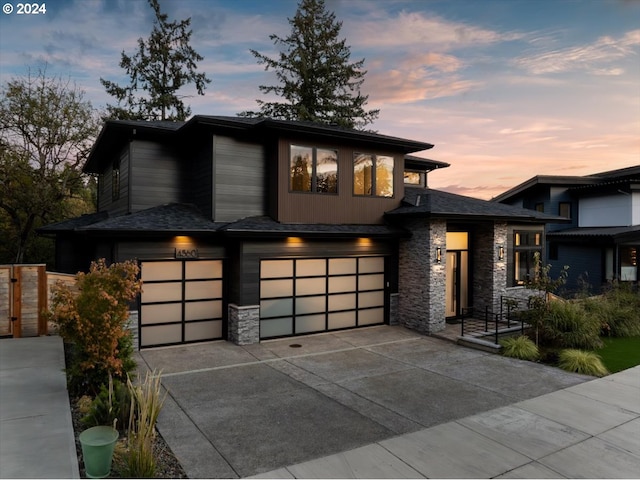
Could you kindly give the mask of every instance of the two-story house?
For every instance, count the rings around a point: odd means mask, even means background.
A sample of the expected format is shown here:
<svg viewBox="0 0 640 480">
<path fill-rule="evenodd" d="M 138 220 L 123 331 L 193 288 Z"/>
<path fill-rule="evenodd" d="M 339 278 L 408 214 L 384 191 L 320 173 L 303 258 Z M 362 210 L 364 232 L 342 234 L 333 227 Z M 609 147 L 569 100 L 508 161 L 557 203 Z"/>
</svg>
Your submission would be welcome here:
<svg viewBox="0 0 640 480">
<path fill-rule="evenodd" d="M 398 322 L 426 333 L 436 332 L 468 306 L 497 305 L 513 277 L 520 274 L 513 261 L 542 245 L 545 221 L 556 221 L 559 217 L 428 189 L 427 173 L 448 164 L 409 155 L 433 148 L 429 143 L 330 126 L 298 122 L 230 117 L 196 116 L 185 122 L 106 121 L 83 170 L 98 176 L 98 212 L 42 228 L 40 233 L 56 235 L 56 263 L 60 271 L 86 270 L 90 260 L 103 257 L 109 261 L 138 260 L 144 287 L 137 304 L 139 341 L 141 347 L 225 338 L 240 344 L 255 343 L 263 339 Z M 528 241 L 514 246 L 515 235 Z"/>
<path fill-rule="evenodd" d="M 564 265 L 569 265 L 568 290 L 582 288 L 585 282 L 597 290 L 604 284 L 613 280 L 638 282 L 638 252 L 640 248 L 640 165 L 626 168 L 584 176 L 558 176 L 538 175 L 494 198 L 493 201 L 548 213 L 556 214 L 567 219 L 569 223 L 548 223 L 546 239 L 546 262 L 552 266 L 552 272 L 559 272 Z"/>
</svg>

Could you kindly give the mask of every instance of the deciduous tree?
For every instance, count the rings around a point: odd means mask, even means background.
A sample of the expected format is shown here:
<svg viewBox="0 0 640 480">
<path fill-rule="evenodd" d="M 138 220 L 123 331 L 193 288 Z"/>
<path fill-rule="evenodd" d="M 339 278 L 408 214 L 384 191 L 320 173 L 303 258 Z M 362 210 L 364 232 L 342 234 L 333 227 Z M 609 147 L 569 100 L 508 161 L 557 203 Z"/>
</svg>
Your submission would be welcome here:
<svg viewBox="0 0 640 480">
<path fill-rule="evenodd" d="M 284 101 L 272 101 L 256 100 L 261 110 L 241 112 L 240 116 L 261 116 L 287 120 L 298 120 L 332 124 L 350 128 L 362 128 L 371 123 L 379 116 L 379 110 L 364 110 L 369 98 L 360 92 L 366 72 L 363 68 L 364 59 L 350 63 L 350 48 L 340 36 L 342 22 L 337 21 L 334 13 L 326 10 L 324 0 L 302 0 L 294 17 L 289 19 L 291 33 L 285 39 L 273 33 L 269 37 L 280 50 L 278 57 L 274 59 L 255 50 L 250 51 L 266 69 L 275 71 L 279 84 L 258 87 L 264 95 L 276 94 Z"/>
<path fill-rule="evenodd" d="M 154 26 L 148 39 L 138 38 L 138 51 L 131 56 L 122 51 L 120 64 L 130 79 L 129 85 L 123 86 L 108 80 L 100 79 L 108 94 L 112 96 L 118 101 L 117 105 L 107 105 L 108 118 L 127 120 L 165 120 L 182 121 L 187 119 L 191 113 L 190 107 L 185 105 L 179 92 L 183 86 L 193 83 L 199 95 L 203 95 L 207 85 L 210 81 L 205 74 L 197 72 L 197 62 L 204 60 L 190 45 L 192 31 L 189 27 L 191 19 L 169 22 L 168 15 L 161 12 L 158 0 L 148 0 L 155 13 Z"/>
</svg>

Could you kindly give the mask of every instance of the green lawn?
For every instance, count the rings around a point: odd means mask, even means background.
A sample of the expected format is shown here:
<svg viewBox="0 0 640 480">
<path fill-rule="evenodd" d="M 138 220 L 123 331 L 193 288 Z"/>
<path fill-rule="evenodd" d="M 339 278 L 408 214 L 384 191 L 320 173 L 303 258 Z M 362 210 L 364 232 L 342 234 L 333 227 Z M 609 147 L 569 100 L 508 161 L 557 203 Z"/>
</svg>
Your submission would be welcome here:
<svg viewBox="0 0 640 480">
<path fill-rule="evenodd" d="M 634 337 L 623 337 L 619 338 L 605 337 L 601 338 L 605 344 L 604 348 L 597 350 L 597 354 L 601 357 L 604 364 L 611 373 L 617 372 L 640 364 L 640 336 Z"/>
</svg>

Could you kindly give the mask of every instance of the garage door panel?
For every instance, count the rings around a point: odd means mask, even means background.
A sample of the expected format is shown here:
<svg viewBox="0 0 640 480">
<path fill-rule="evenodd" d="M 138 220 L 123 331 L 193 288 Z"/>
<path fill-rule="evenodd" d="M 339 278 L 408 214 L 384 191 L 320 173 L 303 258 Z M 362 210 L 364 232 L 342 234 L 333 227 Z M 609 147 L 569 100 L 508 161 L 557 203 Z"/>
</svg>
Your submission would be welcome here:
<svg viewBox="0 0 640 480">
<path fill-rule="evenodd" d="M 295 301 L 295 310 L 296 314 L 306 314 L 311 313 L 326 312 L 326 298 L 323 294 L 322 296 L 308 297 L 297 297 Z"/>
<path fill-rule="evenodd" d="M 356 311 L 349 311 L 345 312 L 330 313 L 328 316 L 328 329 L 331 330 L 347 328 L 356 327 Z"/>
<path fill-rule="evenodd" d="M 293 331 L 292 325 L 293 321 L 291 317 L 285 318 L 271 319 L 261 320 L 260 325 L 260 336 L 263 338 L 292 335 Z"/>
<path fill-rule="evenodd" d="M 295 291 L 296 295 L 303 295 L 324 294 L 326 291 L 326 277 L 319 278 L 298 278 L 296 281 L 296 289 Z"/>
<path fill-rule="evenodd" d="M 222 320 L 213 320 L 211 321 L 189 322 L 185 323 L 185 341 L 190 342 L 202 340 L 208 340 L 214 338 L 220 338 L 222 335 Z"/>
<path fill-rule="evenodd" d="M 359 259 L 358 273 L 380 273 L 384 272 L 384 257 L 363 257 Z"/>
<path fill-rule="evenodd" d="M 293 314 L 293 298 L 287 298 L 281 299 L 265 300 L 261 301 L 260 308 L 261 316 L 268 318 L 269 317 L 289 316 Z"/>
<path fill-rule="evenodd" d="M 212 301 L 189 302 L 185 304 L 185 321 L 211 319 L 215 319 L 222 318 L 223 311 L 222 302 L 221 300 L 210 300 Z"/>
<path fill-rule="evenodd" d="M 355 274 L 357 270 L 357 258 L 333 258 L 329 260 L 329 275 L 334 275 Z"/>
<path fill-rule="evenodd" d="M 354 274 L 354 276 L 349 276 L 329 277 L 329 285 L 328 289 L 329 293 L 340 293 L 345 292 L 356 291 L 357 278 Z"/>
<path fill-rule="evenodd" d="M 276 280 L 261 280 L 260 284 L 261 298 L 268 298 L 289 296 L 293 295 L 293 279 L 278 279 Z"/>
<path fill-rule="evenodd" d="M 368 325 L 379 324 L 384 322 L 384 308 L 377 308 L 375 309 L 370 309 L 360 310 L 358 313 L 358 325 L 361 326 Z"/>
<path fill-rule="evenodd" d="M 272 278 L 293 277 L 293 260 L 263 260 L 261 263 L 261 278 Z"/>
<path fill-rule="evenodd" d="M 308 260 L 296 260 L 296 275 L 297 277 L 326 275 L 326 259 L 312 259 Z"/>
<path fill-rule="evenodd" d="M 222 298 L 222 280 L 211 280 L 209 281 L 197 281 L 187 282 L 185 285 L 185 300 L 192 300 L 212 298 Z"/>
<path fill-rule="evenodd" d="M 218 260 L 206 261 L 208 260 L 202 260 L 198 261 L 185 262 L 185 280 L 202 279 L 222 278 L 222 262 Z"/>
<path fill-rule="evenodd" d="M 141 302 L 146 303 L 157 302 L 182 301 L 182 282 L 168 282 L 166 283 L 143 283 L 141 297 Z"/>
<path fill-rule="evenodd" d="M 151 326 L 142 327 L 140 337 L 142 347 L 166 344 L 175 343 L 180 343 L 182 340 L 182 328 L 181 324 L 171 324 L 173 325 Z"/>
<path fill-rule="evenodd" d="M 351 310 L 356 308 L 356 293 L 351 293 L 349 294 L 336 294 L 328 296 L 328 311 L 345 310 Z"/>
<path fill-rule="evenodd" d="M 164 304 L 142 305 L 141 308 L 141 324 L 143 325 L 162 323 L 167 323 L 180 321 L 182 316 L 182 305 L 177 303 L 172 304 Z"/>
<path fill-rule="evenodd" d="M 360 291 L 365 290 L 379 290 L 384 288 L 384 274 L 377 274 L 375 275 L 360 275 L 358 282 L 358 288 Z"/>
<path fill-rule="evenodd" d="M 376 291 L 374 292 L 367 292 L 358 294 L 358 308 L 365 308 L 379 306 L 384 306 L 384 291 Z"/>
<path fill-rule="evenodd" d="M 324 313 L 319 315 L 314 315 L 304 316 L 296 318 L 296 333 L 307 333 L 325 331 L 326 329 L 326 321 Z"/>
<path fill-rule="evenodd" d="M 153 281 L 176 280 L 182 279 L 182 262 L 143 262 L 141 272 L 145 281 Z"/>
</svg>

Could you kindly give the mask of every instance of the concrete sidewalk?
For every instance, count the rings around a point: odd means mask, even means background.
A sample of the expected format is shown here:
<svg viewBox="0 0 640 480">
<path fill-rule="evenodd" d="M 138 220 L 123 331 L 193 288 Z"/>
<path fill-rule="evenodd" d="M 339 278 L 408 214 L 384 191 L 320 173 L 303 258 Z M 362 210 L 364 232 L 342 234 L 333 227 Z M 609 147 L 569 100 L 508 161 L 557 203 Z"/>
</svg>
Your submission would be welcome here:
<svg viewBox="0 0 640 480">
<path fill-rule="evenodd" d="M 62 339 L 57 336 L 0 340 L 0 478 L 80 478 L 64 369 L 65 365 Z"/>
<path fill-rule="evenodd" d="M 518 403 L 386 440 L 341 453 L 271 471 L 251 478 L 563 478 L 637 478 L 640 473 L 640 366 L 607 377 L 590 381 Z"/>
</svg>

